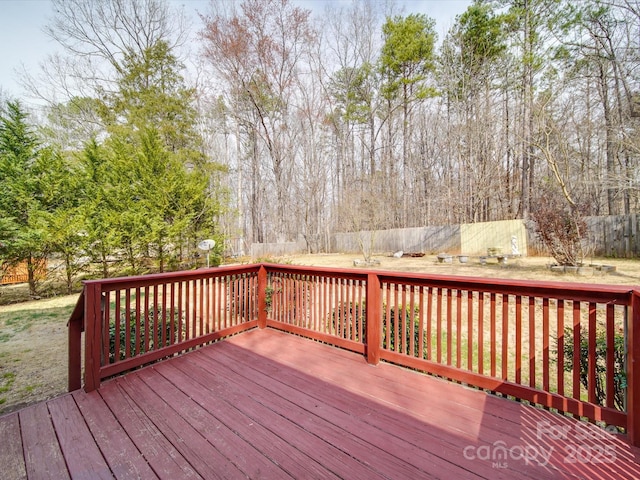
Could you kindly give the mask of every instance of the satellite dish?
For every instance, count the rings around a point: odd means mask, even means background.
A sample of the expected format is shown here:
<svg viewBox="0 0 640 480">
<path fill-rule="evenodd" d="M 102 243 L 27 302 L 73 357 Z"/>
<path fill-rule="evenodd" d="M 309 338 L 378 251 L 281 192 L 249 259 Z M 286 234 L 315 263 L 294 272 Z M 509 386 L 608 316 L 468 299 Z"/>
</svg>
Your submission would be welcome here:
<svg viewBox="0 0 640 480">
<path fill-rule="evenodd" d="M 214 240 L 210 239 L 205 239 L 198 244 L 198 248 L 204 251 L 209 251 L 213 249 L 216 243 Z"/>
<path fill-rule="evenodd" d="M 203 240 L 198 244 L 198 248 L 202 250 L 207 252 L 207 268 L 209 268 L 209 251 L 213 249 L 216 243 L 214 240 L 210 239 L 204 239 L 206 240 Z"/>
</svg>

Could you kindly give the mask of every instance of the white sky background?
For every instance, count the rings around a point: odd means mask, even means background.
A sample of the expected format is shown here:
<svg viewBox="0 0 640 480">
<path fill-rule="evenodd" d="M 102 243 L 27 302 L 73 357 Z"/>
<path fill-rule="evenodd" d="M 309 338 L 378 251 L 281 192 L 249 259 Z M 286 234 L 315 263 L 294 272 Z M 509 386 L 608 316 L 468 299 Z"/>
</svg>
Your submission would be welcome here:
<svg viewBox="0 0 640 480">
<path fill-rule="evenodd" d="M 58 46 L 43 33 L 44 27 L 52 16 L 52 7 L 49 0 L 0 0 L 0 92 L 9 97 L 24 100 L 24 92 L 17 79 L 19 70 L 24 66 L 32 75 L 37 76 L 39 69 L 39 64 L 45 60 L 48 54 L 56 52 Z M 471 4 L 471 0 L 397 0 L 398 5 L 404 8 L 404 14 L 415 13 L 424 13 L 436 20 L 436 29 L 440 39 L 453 23 L 455 16 L 461 14 Z M 209 12 L 209 0 L 171 0 L 171 3 L 185 6 L 185 11 L 192 16 L 194 28 L 199 29 L 201 25 L 198 14 Z M 325 4 L 332 2 L 349 4 L 349 0 L 292 0 L 294 4 L 313 10 L 313 14 L 321 15 Z"/>
</svg>

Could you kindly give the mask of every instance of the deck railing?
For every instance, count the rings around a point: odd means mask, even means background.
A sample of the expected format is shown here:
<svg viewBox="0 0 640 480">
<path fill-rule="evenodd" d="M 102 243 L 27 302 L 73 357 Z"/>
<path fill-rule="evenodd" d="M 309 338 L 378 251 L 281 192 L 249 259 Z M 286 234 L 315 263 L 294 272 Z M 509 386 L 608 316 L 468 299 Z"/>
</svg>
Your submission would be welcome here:
<svg viewBox="0 0 640 480">
<path fill-rule="evenodd" d="M 96 389 L 102 379 L 254 327 L 272 327 L 318 340 L 365 355 L 371 364 L 384 360 L 500 394 L 625 430 L 634 444 L 640 445 L 640 294 L 628 287 L 456 277 L 357 270 L 263 264 L 85 282 L 84 292 L 70 321 L 70 389 L 81 388 L 80 335 L 85 330 L 85 358 L 84 389 Z"/>
</svg>

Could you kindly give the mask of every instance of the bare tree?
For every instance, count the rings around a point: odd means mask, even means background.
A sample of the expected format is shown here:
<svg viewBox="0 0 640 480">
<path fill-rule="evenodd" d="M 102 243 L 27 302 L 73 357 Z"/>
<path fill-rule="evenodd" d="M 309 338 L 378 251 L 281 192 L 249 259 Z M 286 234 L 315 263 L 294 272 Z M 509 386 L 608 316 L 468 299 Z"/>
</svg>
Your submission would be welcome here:
<svg viewBox="0 0 640 480">
<path fill-rule="evenodd" d="M 172 52 L 185 43 L 188 32 L 188 25 L 183 9 L 171 9 L 165 0 L 52 0 L 54 14 L 44 32 L 62 47 L 63 53 L 50 56 L 41 64 L 42 71 L 39 77 L 34 77 L 24 71 L 22 77 L 23 86 L 35 97 L 53 103 L 81 97 L 93 96 L 97 93 L 114 91 L 116 79 L 124 73 L 123 61 L 126 55 L 140 57 L 153 46 L 163 41 Z"/>
<path fill-rule="evenodd" d="M 246 124 L 255 126 L 248 138 L 260 141 L 247 145 L 257 154 L 261 154 L 263 147 L 270 164 L 275 202 L 275 210 L 270 218 L 271 232 L 275 239 L 283 240 L 294 235 L 296 222 L 291 219 L 291 204 L 290 189 L 297 150 L 292 129 L 300 93 L 302 69 L 307 63 L 309 45 L 315 35 L 309 21 L 309 11 L 291 5 L 288 0 L 246 0 L 240 6 L 241 12 L 217 12 L 205 19 L 205 27 L 202 33 L 205 44 L 205 55 L 225 85 L 227 95 L 241 111 L 252 117 Z"/>
</svg>

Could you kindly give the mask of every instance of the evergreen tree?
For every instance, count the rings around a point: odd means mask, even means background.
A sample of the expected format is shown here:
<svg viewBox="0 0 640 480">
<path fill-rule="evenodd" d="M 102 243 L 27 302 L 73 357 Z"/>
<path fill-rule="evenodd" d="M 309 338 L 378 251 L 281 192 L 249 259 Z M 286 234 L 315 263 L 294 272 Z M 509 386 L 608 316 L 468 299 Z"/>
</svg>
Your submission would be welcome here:
<svg viewBox="0 0 640 480">
<path fill-rule="evenodd" d="M 11 265 L 26 262 L 30 293 L 34 297 L 37 293 L 37 271 L 44 266 L 47 254 L 46 201 L 50 199 L 51 192 L 44 191 L 45 183 L 41 180 L 44 171 L 43 152 L 33 129 L 27 120 L 27 114 L 19 103 L 11 101 L 7 103 L 5 111 L 0 113 L 0 216 L 3 226 L 1 234 L 5 237 L 2 260 Z"/>
</svg>

